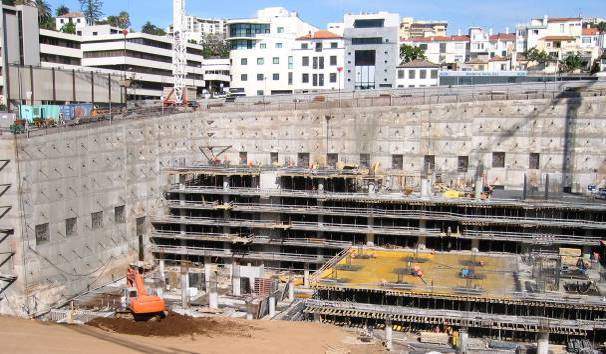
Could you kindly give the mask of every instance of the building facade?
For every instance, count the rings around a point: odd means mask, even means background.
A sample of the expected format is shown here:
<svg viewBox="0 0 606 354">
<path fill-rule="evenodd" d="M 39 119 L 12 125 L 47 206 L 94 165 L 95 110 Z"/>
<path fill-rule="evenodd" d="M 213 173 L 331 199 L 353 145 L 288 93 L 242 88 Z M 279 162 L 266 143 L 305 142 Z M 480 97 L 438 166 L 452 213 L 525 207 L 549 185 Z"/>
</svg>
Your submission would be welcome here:
<svg viewBox="0 0 606 354">
<path fill-rule="evenodd" d="M 315 27 L 305 22 L 299 18 L 298 14 L 279 7 L 258 10 L 256 18 L 248 19 L 236 19 L 228 21 L 228 41 L 230 46 L 231 74 L 232 78 L 231 87 L 232 92 L 243 93 L 248 96 L 262 96 L 266 95 L 292 93 L 295 89 L 294 79 L 296 70 L 301 67 L 302 63 L 294 63 L 294 49 L 301 45 L 297 39 L 301 37 L 317 31 Z"/>
<path fill-rule="evenodd" d="M 344 73 L 345 79 L 344 84 L 346 90 L 387 89 L 395 87 L 396 67 L 400 63 L 399 44 L 399 31 L 400 15 L 384 12 L 365 14 L 345 14 L 344 20 L 345 66 Z"/>
<path fill-rule="evenodd" d="M 403 17 L 400 23 L 400 36 L 401 40 L 406 40 L 406 39 L 423 37 L 442 36 L 446 36 L 448 28 L 448 21 L 423 21 L 415 20 L 410 17 Z"/>
<path fill-rule="evenodd" d="M 440 65 L 424 60 L 413 60 L 413 61 L 399 65 L 397 69 L 397 77 L 396 81 L 398 89 L 399 88 L 432 87 L 439 86 L 439 77 Z"/>
<path fill-rule="evenodd" d="M 207 36 L 213 36 L 220 39 L 225 39 L 227 36 L 227 20 L 223 19 L 219 19 L 203 18 L 195 16 L 185 16 L 185 19 L 187 31 L 187 37 L 189 41 L 194 41 L 198 43 L 204 42 Z M 173 30 L 173 26 L 172 25 L 167 28 L 167 33 L 172 34 Z"/>
<path fill-rule="evenodd" d="M 293 50 L 294 63 L 297 67 L 293 79 L 296 91 L 305 93 L 309 92 L 325 90 L 338 90 L 343 88 L 344 46 L 344 41 L 341 36 L 325 30 L 321 30 L 304 36 L 297 39 L 297 45 Z"/>
</svg>

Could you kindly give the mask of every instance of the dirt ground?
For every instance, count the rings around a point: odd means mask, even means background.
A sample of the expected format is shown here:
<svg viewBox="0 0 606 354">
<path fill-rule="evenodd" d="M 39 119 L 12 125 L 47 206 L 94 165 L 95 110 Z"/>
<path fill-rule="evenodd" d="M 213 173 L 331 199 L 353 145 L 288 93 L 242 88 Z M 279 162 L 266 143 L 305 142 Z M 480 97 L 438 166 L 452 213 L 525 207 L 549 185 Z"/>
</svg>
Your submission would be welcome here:
<svg viewBox="0 0 606 354">
<path fill-rule="evenodd" d="M 187 354 L 200 353 L 291 353 L 295 354 L 328 353 L 339 353 L 366 354 L 381 352 L 382 348 L 376 344 L 346 344 L 355 341 L 355 334 L 337 327 L 313 323 L 270 321 L 253 321 L 222 319 L 213 319 L 219 328 L 230 330 L 210 330 L 203 333 L 179 337 L 146 337 L 115 333 L 90 326 L 69 326 L 0 316 L 0 337 L 2 341 L 0 352 L 13 353 L 59 353 L 63 354 L 78 353 L 98 354 L 107 353 L 117 354 L 128 353 Z"/>
</svg>

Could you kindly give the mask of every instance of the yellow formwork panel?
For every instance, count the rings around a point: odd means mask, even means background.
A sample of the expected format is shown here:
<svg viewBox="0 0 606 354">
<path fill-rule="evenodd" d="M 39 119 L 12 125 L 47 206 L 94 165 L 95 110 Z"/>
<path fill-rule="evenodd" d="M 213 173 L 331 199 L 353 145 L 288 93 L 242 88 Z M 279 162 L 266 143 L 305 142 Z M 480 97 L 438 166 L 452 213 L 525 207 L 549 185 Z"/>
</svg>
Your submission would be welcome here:
<svg viewBox="0 0 606 354">
<path fill-rule="evenodd" d="M 453 295 L 461 292 L 458 288 L 473 288 L 482 289 L 477 295 L 501 298 L 507 298 L 516 290 L 514 275 L 517 260 L 515 256 L 477 254 L 467 253 L 448 253 L 420 252 L 396 250 L 352 249 L 340 262 L 322 272 L 319 278 L 326 281 L 335 280 L 340 287 L 389 290 L 400 291 L 391 285 L 400 281 L 413 287 L 402 291 L 424 293 Z M 472 267 L 475 272 L 481 279 L 466 280 L 460 276 L 461 270 L 469 265 L 472 261 L 484 265 Z M 417 267 L 424 273 L 422 278 L 411 274 L 405 271 L 413 267 Z M 406 273 L 399 276 L 398 271 Z M 348 265 L 350 270 L 343 270 Z M 359 257 L 361 252 L 365 257 Z"/>
</svg>

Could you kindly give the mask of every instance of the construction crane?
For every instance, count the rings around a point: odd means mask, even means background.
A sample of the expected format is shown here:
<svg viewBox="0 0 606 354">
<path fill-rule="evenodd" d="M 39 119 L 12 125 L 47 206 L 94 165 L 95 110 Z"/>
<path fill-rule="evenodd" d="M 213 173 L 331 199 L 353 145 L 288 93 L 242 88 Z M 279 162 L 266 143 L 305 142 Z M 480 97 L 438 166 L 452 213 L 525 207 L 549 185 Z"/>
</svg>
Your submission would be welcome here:
<svg viewBox="0 0 606 354">
<path fill-rule="evenodd" d="M 186 86 L 185 82 L 187 74 L 186 70 L 187 64 L 187 27 L 185 21 L 185 0 L 173 0 L 173 66 L 174 88 L 174 101 L 176 105 L 181 105 L 185 102 L 185 97 Z"/>
<path fill-rule="evenodd" d="M 124 290 L 124 299 L 130 313 L 131 313 L 135 320 L 147 320 L 154 317 L 166 317 L 166 305 L 164 300 L 160 296 L 149 295 L 145 287 L 143 278 L 136 266 L 131 266 L 127 271 L 126 280 L 127 282 L 127 286 Z"/>
</svg>

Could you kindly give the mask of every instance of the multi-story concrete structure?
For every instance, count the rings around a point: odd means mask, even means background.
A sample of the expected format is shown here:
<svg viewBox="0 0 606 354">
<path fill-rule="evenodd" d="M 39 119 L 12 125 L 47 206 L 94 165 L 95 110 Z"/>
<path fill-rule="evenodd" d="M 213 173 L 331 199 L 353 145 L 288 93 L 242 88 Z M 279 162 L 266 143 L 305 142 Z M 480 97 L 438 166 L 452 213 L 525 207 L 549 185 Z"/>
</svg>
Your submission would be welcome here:
<svg viewBox="0 0 606 354">
<path fill-rule="evenodd" d="M 441 36 L 439 37 L 447 36 L 448 25 L 448 21 L 423 21 L 415 20 L 410 17 L 405 17 L 401 19 L 399 35 L 401 40 L 406 40 L 412 38 Z"/>
<path fill-rule="evenodd" d="M 344 19 L 345 61 L 345 78 L 344 85 L 347 90 L 382 89 L 395 87 L 396 67 L 400 62 L 399 45 L 399 31 L 400 15 L 384 12 L 378 13 L 352 14 L 345 14 Z"/>
<path fill-rule="evenodd" d="M 87 22 L 85 17 L 82 12 L 72 12 L 56 17 L 55 22 L 56 20 L 56 30 L 59 31 L 68 23 L 73 23 L 76 30 L 76 34 L 82 35 L 82 30 L 87 26 Z"/>
<path fill-rule="evenodd" d="M 424 60 L 413 60 L 413 61 L 399 65 L 397 69 L 397 77 L 396 82 L 398 88 L 419 87 L 431 87 L 439 85 L 439 77 L 440 65 Z"/>
<path fill-rule="evenodd" d="M 297 39 L 297 45 L 293 51 L 293 70 L 296 64 L 297 68 L 293 75 L 294 86 L 296 92 L 308 92 L 326 90 L 336 90 L 344 88 L 343 80 L 344 54 L 344 41 L 342 37 L 326 30 L 321 30 L 304 36 Z"/>
<path fill-rule="evenodd" d="M 303 64 L 294 62 L 293 50 L 301 47 L 296 39 L 308 34 L 317 32 L 317 28 L 301 20 L 297 13 L 291 12 L 283 8 L 278 7 L 259 10 L 255 19 L 234 19 L 228 21 L 228 39 L 231 49 L 230 53 L 232 82 L 231 83 L 231 90 L 235 92 L 241 92 L 249 96 L 259 96 L 284 93 L 291 93 L 295 90 L 294 81 L 296 70 Z"/>
<path fill-rule="evenodd" d="M 428 61 L 435 63 L 437 63 L 454 70 L 466 61 L 468 54 L 468 49 L 470 40 L 468 35 L 459 35 L 455 36 L 415 38 L 402 41 L 402 44 L 410 45 L 419 47 L 423 50 Z"/>
<path fill-rule="evenodd" d="M 221 93 L 225 91 L 229 88 L 231 80 L 230 69 L 230 59 L 224 58 L 204 58 L 203 64 L 204 74 L 204 80 L 206 84 L 206 90 L 210 93 Z"/>
<path fill-rule="evenodd" d="M 225 39 L 227 36 L 227 20 L 221 19 L 217 19 L 203 18 L 195 16 L 185 16 L 188 40 L 192 40 L 202 44 L 207 36 L 213 36 L 219 39 Z M 172 34 L 173 30 L 173 26 L 172 25 L 167 28 L 167 34 Z"/>
</svg>

